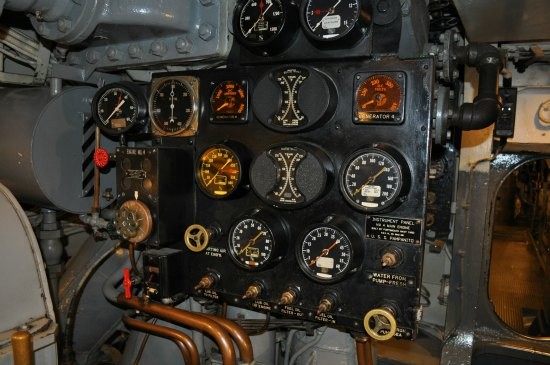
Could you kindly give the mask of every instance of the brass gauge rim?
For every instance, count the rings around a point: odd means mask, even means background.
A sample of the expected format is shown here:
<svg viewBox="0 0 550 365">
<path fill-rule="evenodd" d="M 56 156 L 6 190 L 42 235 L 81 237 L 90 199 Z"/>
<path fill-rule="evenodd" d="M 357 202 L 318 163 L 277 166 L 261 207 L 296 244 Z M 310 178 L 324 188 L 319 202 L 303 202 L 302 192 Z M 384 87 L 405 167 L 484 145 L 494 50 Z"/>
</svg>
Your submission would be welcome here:
<svg viewBox="0 0 550 365">
<path fill-rule="evenodd" d="M 216 199 L 223 199 L 230 196 L 236 192 L 243 177 L 243 167 L 241 159 L 235 150 L 224 144 L 216 144 L 208 147 L 199 155 L 196 166 L 196 178 L 198 185 L 202 192 L 206 194 L 208 197 Z M 228 159 L 220 168 L 216 168 L 217 170 L 214 176 L 210 177 L 208 182 L 206 184 L 203 176 L 204 168 L 204 159 L 210 154 L 220 150 L 225 151 L 230 157 L 230 158 L 235 160 L 237 171 L 233 173 L 230 172 L 226 175 L 223 174 L 223 170 L 231 163 Z M 219 192 L 224 192 L 216 194 L 209 187 L 212 183 L 216 183 L 216 177 L 220 176 L 225 178 L 218 180 L 221 182 L 217 185 L 226 184 L 231 180 L 230 176 L 236 174 L 237 178 L 234 180 L 231 188 L 227 190 L 216 190 Z"/>
</svg>

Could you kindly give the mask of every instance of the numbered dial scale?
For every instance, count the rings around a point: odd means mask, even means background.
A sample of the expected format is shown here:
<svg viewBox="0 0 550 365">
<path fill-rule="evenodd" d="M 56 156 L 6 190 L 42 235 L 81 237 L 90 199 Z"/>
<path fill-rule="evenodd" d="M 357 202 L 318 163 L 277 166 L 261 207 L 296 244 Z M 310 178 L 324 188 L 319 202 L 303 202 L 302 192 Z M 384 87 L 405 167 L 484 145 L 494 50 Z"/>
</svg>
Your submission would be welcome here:
<svg viewBox="0 0 550 365">
<path fill-rule="evenodd" d="M 207 148 L 199 157 L 196 176 L 199 186 L 203 192 L 211 198 L 220 199 L 227 197 L 237 190 L 242 174 L 242 166 L 239 157 L 235 151 L 229 147 L 224 145 L 214 145 Z"/>
<path fill-rule="evenodd" d="M 304 235 L 300 245 L 296 248 L 296 256 L 300 267 L 307 276 L 315 281 L 326 283 L 332 283 L 340 280 L 353 271 L 360 265 L 364 253 L 363 242 L 356 225 L 341 218 L 328 217 L 327 222 L 310 227 Z"/>
<path fill-rule="evenodd" d="M 143 124 L 147 109 L 145 97 L 141 89 L 135 85 L 121 82 L 121 83 L 110 84 L 98 90 L 92 102 L 92 112 L 93 118 L 99 128 L 106 133 L 110 135 L 121 134 L 127 132 L 139 124 Z"/>
<path fill-rule="evenodd" d="M 234 223 L 229 233 L 228 244 L 228 250 L 230 258 L 241 268 L 249 270 L 259 270 L 264 269 L 278 262 L 282 259 L 283 247 L 286 240 L 286 226 L 282 220 L 264 211 L 257 211 L 252 214 L 241 218 Z"/>
<path fill-rule="evenodd" d="M 213 122 L 244 122 L 247 120 L 248 104 L 248 93 L 246 81 L 223 81 L 216 86 L 212 93 L 210 101 L 212 115 L 210 119 Z"/>
<path fill-rule="evenodd" d="M 149 112 L 153 127 L 153 133 L 158 136 L 180 136 L 193 135 L 196 131 L 198 119 L 198 79 L 188 76 L 179 76 L 177 77 L 165 77 L 153 80 L 151 93 L 149 101 Z"/>
<path fill-rule="evenodd" d="M 301 11 L 302 15 L 301 21 L 307 35 L 315 40 L 324 42 L 347 39 L 352 41 L 356 41 L 366 34 L 366 27 L 370 24 L 372 16 L 370 1 L 360 0 L 307 0 L 302 3 Z"/>
<path fill-rule="evenodd" d="M 369 75 L 365 74 L 358 74 L 356 78 L 356 89 L 354 111 L 354 123 L 360 123 L 399 124 L 404 121 L 404 102 L 405 80 L 405 74 L 401 72 L 392 72 L 390 73 Z"/>
<path fill-rule="evenodd" d="M 344 167 L 340 176 L 340 187 L 344 198 L 355 208 L 367 212 L 375 212 L 389 209 L 399 203 L 398 199 L 408 192 L 410 185 L 410 173 L 405 160 L 399 153 L 389 146 L 378 145 L 377 147 L 360 150 L 349 157 L 344 163 Z"/>
</svg>

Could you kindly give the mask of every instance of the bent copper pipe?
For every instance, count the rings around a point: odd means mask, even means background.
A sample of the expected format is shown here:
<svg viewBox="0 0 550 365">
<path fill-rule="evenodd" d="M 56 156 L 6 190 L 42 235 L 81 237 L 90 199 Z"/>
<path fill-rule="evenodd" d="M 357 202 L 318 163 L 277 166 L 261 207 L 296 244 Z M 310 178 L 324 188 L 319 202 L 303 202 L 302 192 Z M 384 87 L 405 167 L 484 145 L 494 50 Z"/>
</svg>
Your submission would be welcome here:
<svg viewBox="0 0 550 365">
<path fill-rule="evenodd" d="M 356 350 L 358 365 L 374 365 L 373 353 L 372 348 L 372 341 L 370 337 L 365 339 L 356 339 Z"/>
<path fill-rule="evenodd" d="M 236 357 L 231 338 L 222 326 L 210 319 L 183 310 L 152 302 L 145 303 L 142 299 L 134 297 L 130 299 L 125 299 L 124 294 L 120 294 L 117 298 L 117 303 L 121 305 L 136 309 L 154 316 L 205 332 L 213 338 L 219 347 L 224 365 L 234 365 L 236 362 Z"/>
<path fill-rule="evenodd" d="M 125 315 L 123 317 L 123 322 L 127 327 L 136 329 L 143 332 L 148 332 L 155 335 L 169 339 L 176 344 L 182 354 L 185 364 L 196 365 L 200 365 L 200 359 L 196 346 L 190 337 L 181 332 L 174 329 L 130 318 L 129 316 Z"/>
<path fill-rule="evenodd" d="M 231 336 L 237 345 L 240 355 L 240 359 L 246 363 L 250 363 L 254 360 L 253 349 L 251 341 L 249 336 L 241 326 L 234 322 L 225 318 L 220 317 L 215 315 L 203 313 L 196 313 L 205 317 L 210 318 L 215 321 L 223 327 Z"/>
</svg>

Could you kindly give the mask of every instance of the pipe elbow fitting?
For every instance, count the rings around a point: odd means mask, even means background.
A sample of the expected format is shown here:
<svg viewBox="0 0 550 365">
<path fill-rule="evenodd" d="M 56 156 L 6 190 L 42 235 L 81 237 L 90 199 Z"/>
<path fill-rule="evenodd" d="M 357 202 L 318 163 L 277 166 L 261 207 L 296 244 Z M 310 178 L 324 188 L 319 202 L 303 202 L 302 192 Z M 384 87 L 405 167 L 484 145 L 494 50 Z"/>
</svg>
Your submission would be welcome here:
<svg viewBox="0 0 550 365">
<path fill-rule="evenodd" d="M 451 125 L 457 126 L 463 130 L 477 130 L 485 128 L 494 123 L 498 117 L 500 104 L 494 97 L 485 97 L 483 98 L 476 98 L 473 103 L 464 103 L 460 108 L 458 112 L 453 115 Z"/>
</svg>

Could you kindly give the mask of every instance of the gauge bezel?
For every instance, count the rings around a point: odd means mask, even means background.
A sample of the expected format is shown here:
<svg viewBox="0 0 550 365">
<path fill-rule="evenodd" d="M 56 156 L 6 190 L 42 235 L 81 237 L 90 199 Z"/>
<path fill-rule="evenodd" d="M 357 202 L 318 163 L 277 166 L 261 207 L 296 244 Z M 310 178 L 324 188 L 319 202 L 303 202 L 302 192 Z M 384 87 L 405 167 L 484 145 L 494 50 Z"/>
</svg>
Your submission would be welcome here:
<svg viewBox="0 0 550 365">
<path fill-rule="evenodd" d="M 222 143 L 218 144 L 211 145 L 205 148 L 199 155 L 195 165 L 195 177 L 200 190 L 206 195 L 210 198 L 218 200 L 226 199 L 233 195 L 237 192 L 242 181 L 244 172 L 243 169 L 243 164 L 238 152 L 234 149 L 225 144 Z M 224 149 L 230 152 L 235 158 L 239 166 L 238 178 L 233 189 L 226 194 L 227 195 L 220 196 L 213 194 L 212 195 L 204 185 L 203 187 L 203 181 L 201 175 L 202 158 L 208 150 Z"/>
<path fill-rule="evenodd" d="M 144 126 L 144 121 L 147 114 L 147 101 L 143 91 L 136 85 L 124 82 L 118 82 L 116 83 L 108 84 L 97 90 L 92 101 L 92 117 L 96 125 L 105 133 L 113 136 L 122 134 L 130 131 L 140 125 Z M 104 97 L 109 90 L 119 89 L 125 92 L 131 99 L 136 109 L 135 116 L 127 126 L 122 128 L 117 128 L 109 127 L 103 123 L 99 114 L 99 107 L 100 99 Z"/>
<path fill-rule="evenodd" d="M 358 271 L 364 256 L 364 242 L 360 230 L 355 223 L 348 218 L 337 216 L 329 216 L 323 222 L 310 225 L 303 232 L 300 236 L 299 244 L 295 246 L 295 257 L 302 272 L 310 279 L 318 283 L 327 284 L 335 283 L 341 281 L 350 275 Z M 350 247 L 350 255 L 348 263 L 344 270 L 331 278 L 323 278 L 318 276 L 304 261 L 302 254 L 302 249 L 308 235 L 315 229 L 329 228 L 339 232 L 342 236 L 346 238 Z"/>
<path fill-rule="evenodd" d="M 239 80 L 226 79 L 219 81 L 215 82 L 211 82 L 212 87 L 211 89 L 209 101 L 209 109 L 210 115 L 209 121 L 213 123 L 222 124 L 238 124 L 247 123 L 249 119 L 250 98 L 249 96 L 248 81 L 243 79 Z M 213 103 L 215 94 L 218 89 L 229 82 L 232 82 L 237 85 L 237 84 L 244 89 L 245 97 L 244 96 L 245 109 L 241 116 L 234 118 L 219 116 L 214 109 Z M 237 114 L 229 114 L 233 115 L 237 116 Z"/>
<path fill-rule="evenodd" d="M 151 88 L 148 103 L 149 117 L 151 121 L 153 136 L 160 137 L 166 136 L 171 137 L 182 137 L 195 135 L 198 127 L 199 83 L 199 79 L 192 76 L 166 76 L 153 79 L 151 84 Z M 182 83 L 189 93 L 190 102 L 192 110 L 185 124 L 177 130 L 173 132 L 168 132 L 159 126 L 159 121 L 154 117 L 153 108 L 153 103 L 155 99 L 155 95 L 159 89 L 172 80 Z"/>
<path fill-rule="evenodd" d="M 339 183 L 340 191 L 345 200 L 354 208 L 360 211 L 368 213 L 381 212 L 386 212 L 394 209 L 403 199 L 406 193 L 408 193 L 410 186 L 410 168 L 404 157 L 394 148 L 387 145 L 378 144 L 373 146 L 360 149 L 353 152 L 343 162 L 339 177 Z M 390 198 L 385 200 L 383 205 L 376 207 L 366 207 L 357 203 L 349 194 L 346 184 L 346 176 L 352 162 L 361 156 L 370 153 L 381 155 L 390 161 L 397 171 L 399 181 L 398 182 L 399 185 L 395 192 Z"/>
</svg>

